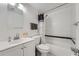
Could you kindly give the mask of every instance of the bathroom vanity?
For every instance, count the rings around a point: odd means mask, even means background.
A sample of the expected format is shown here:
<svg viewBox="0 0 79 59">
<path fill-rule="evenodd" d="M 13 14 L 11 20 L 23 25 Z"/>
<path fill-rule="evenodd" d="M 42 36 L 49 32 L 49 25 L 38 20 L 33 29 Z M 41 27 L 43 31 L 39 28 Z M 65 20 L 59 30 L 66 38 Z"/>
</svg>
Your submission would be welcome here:
<svg viewBox="0 0 79 59">
<path fill-rule="evenodd" d="M 15 42 L 9 42 L 11 43 L 7 42 L 2 42 L 1 40 L 0 45 L 0 56 L 35 56 L 35 39 L 29 38 L 22 38 L 24 39 L 20 39 Z"/>
</svg>

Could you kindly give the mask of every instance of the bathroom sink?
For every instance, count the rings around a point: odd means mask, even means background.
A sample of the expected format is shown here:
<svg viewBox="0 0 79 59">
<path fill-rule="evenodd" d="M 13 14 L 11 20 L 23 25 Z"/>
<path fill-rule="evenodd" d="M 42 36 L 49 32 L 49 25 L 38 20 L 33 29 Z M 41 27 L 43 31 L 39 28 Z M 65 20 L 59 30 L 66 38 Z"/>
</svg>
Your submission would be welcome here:
<svg viewBox="0 0 79 59">
<path fill-rule="evenodd" d="M 5 41 L 0 41 L 0 51 L 7 49 L 11 47 L 13 47 L 17 45 L 22 44 L 33 40 L 35 39 L 29 38 L 21 38 L 21 39 L 10 41 L 11 42 Z"/>
<path fill-rule="evenodd" d="M 16 44 L 20 42 L 21 42 L 20 38 L 19 40 L 14 40 L 10 42 L 7 43 L 11 44 Z"/>
<path fill-rule="evenodd" d="M 10 46 L 12 44 L 20 44 L 26 42 L 33 40 L 32 38 L 22 38 L 20 39 L 11 41 L 10 43 L 9 41 Z"/>
</svg>

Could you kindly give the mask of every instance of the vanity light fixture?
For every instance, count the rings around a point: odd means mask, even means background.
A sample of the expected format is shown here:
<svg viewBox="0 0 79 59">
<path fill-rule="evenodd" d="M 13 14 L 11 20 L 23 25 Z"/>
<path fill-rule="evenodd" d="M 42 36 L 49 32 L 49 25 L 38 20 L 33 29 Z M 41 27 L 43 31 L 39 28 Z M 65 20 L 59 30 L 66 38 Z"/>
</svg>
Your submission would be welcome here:
<svg viewBox="0 0 79 59">
<path fill-rule="evenodd" d="M 24 4 L 18 3 L 8 3 L 9 6 L 7 6 L 11 9 L 10 10 L 18 9 L 22 11 L 24 14 L 26 11 L 26 10 L 24 6 L 22 5 Z"/>
</svg>

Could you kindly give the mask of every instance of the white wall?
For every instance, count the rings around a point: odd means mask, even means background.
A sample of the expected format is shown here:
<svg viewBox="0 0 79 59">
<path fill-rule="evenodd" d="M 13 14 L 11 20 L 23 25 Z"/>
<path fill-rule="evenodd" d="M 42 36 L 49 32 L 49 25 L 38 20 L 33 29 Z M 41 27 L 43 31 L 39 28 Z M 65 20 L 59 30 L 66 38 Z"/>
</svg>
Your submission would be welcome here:
<svg viewBox="0 0 79 59">
<path fill-rule="evenodd" d="M 73 4 L 68 4 L 68 5 L 61 7 L 63 8 L 58 8 L 57 10 L 51 11 L 45 14 L 47 14 L 48 15 L 45 20 L 46 22 L 45 27 L 46 25 L 46 34 L 60 36 L 69 37 L 73 37 L 74 36 L 73 33 L 73 23 L 75 19 L 75 15 L 74 17 L 75 13 L 74 10 L 75 12 L 74 8 L 75 9 Z"/>
<path fill-rule="evenodd" d="M 9 36 L 13 36 L 12 37 L 17 33 L 28 32 L 28 36 L 31 36 L 36 34 L 39 32 L 36 30 L 31 30 L 30 27 L 30 22 L 38 23 L 37 18 L 37 11 L 32 7 L 28 5 L 26 7 L 26 13 L 24 15 L 20 15 L 15 13 L 11 11 L 10 12 L 7 8 L 7 4 L 3 3 L 5 4 L 0 4 L 0 40 L 7 40 Z M 18 29 L 10 28 L 8 22 L 8 20 L 12 19 L 19 20 L 21 18 L 23 20 L 22 18 L 24 18 L 23 29 Z M 14 16 L 12 15 L 14 14 L 17 16 Z M 9 16 L 10 16 L 10 17 L 9 18 Z"/>
</svg>

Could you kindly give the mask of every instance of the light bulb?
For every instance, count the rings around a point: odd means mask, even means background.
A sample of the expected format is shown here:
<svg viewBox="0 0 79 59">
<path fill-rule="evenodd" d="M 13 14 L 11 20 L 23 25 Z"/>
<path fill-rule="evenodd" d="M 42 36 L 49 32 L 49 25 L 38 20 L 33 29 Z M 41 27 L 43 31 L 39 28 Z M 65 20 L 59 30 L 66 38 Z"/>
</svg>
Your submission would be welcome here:
<svg viewBox="0 0 79 59">
<path fill-rule="evenodd" d="M 26 12 L 26 11 L 23 5 L 21 4 L 19 4 L 18 8 L 24 12 Z"/>
</svg>

